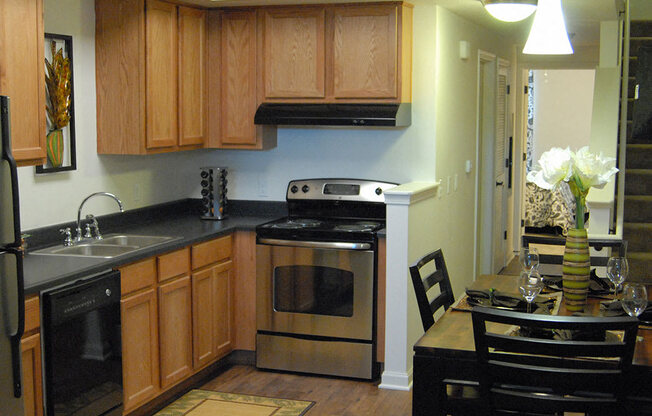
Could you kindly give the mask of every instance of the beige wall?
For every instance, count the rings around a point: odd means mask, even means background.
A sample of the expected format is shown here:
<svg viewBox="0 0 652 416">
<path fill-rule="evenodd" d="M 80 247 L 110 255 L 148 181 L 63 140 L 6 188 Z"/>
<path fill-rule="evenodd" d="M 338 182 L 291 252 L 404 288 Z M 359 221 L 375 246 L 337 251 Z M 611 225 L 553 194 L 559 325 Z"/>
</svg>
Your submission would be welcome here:
<svg viewBox="0 0 652 416">
<path fill-rule="evenodd" d="M 508 41 L 485 29 L 477 26 L 438 6 L 437 11 L 437 52 L 435 74 L 436 79 L 435 102 L 435 131 L 436 177 L 442 181 L 436 214 L 438 226 L 436 230 L 444 252 L 453 285 L 454 293 L 459 297 L 474 277 L 474 227 L 476 188 L 477 153 L 476 149 L 478 108 L 478 51 L 482 50 L 507 60 L 511 60 L 512 48 Z M 459 41 L 467 41 L 470 45 L 470 55 L 468 59 L 459 59 Z M 470 173 L 465 173 L 464 165 L 467 160 L 471 161 L 473 167 Z M 454 190 L 455 175 L 457 175 L 458 189 Z M 447 186 L 449 175 L 451 179 L 450 193 Z"/>
</svg>

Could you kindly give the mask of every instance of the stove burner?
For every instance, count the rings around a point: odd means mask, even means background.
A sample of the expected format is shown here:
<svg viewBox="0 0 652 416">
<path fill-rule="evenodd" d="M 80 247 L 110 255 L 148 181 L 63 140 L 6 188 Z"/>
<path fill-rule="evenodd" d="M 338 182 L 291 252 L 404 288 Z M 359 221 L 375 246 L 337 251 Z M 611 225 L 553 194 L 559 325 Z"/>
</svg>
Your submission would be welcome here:
<svg viewBox="0 0 652 416">
<path fill-rule="evenodd" d="M 322 221 L 317 220 L 313 219 L 289 219 L 285 222 L 277 223 L 272 225 L 271 228 L 286 229 L 290 229 L 311 228 L 318 227 L 322 225 Z"/>
<path fill-rule="evenodd" d="M 344 224 L 336 225 L 333 229 L 340 231 L 351 231 L 349 232 L 362 231 L 366 232 L 368 231 L 372 231 L 377 228 L 380 224 L 376 222 L 366 221 L 360 221 L 355 223 L 349 224 Z"/>
</svg>

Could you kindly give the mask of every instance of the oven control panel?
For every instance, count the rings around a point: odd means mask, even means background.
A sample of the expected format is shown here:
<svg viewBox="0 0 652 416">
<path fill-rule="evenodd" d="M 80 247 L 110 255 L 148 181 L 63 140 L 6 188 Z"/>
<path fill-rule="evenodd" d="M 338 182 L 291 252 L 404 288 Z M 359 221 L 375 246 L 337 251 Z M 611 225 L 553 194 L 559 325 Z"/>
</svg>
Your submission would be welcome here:
<svg viewBox="0 0 652 416">
<path fill-rule="evenodd" d="M 294 180 L 289 183 L 287 191 L 287 200 L 336 200 L 366 202 L 384 202 L 384 192 L 389 189 L 398 185 L 394 183 L 367 180 L 349 179 L 305 179 L 303 180 Z"/>
</svg>

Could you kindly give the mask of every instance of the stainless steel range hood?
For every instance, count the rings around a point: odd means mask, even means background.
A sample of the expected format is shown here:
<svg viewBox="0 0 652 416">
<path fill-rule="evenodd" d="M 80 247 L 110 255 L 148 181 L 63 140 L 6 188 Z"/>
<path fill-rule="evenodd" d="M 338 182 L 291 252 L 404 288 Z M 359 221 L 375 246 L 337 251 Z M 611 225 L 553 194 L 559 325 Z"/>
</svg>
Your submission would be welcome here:
<svg viewBox="0 0 652 416">
<path fill-rule="evenodd" d="M 304 125 L 317 126 L 355 126 L 359 127 L 367 126 L 405 127 L 411 124 L 411 103 L 389 104 L 294 104 L 263 103 L 257 109 L 254 120 L 255 124 L 270 125 L 281 125 L 300 126 Z"/>
</svg>

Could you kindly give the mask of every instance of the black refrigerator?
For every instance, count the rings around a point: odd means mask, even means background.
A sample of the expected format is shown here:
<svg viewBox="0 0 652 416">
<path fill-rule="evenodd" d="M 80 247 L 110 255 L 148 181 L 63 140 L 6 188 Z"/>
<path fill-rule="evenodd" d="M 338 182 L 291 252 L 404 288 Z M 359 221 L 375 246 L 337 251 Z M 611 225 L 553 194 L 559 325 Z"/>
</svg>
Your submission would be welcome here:
<svg viewBox="0 0 652 416">
<path fill-rule="evenodd" d="M 24 415 L 21 378 L 21 358 L 20 343 L 24 328 L 24 296 L 20 225 L 17 168 L 11 152 L 9 98 L 0 95 L 0 265 L 0 416 Z"/>
</svg>

